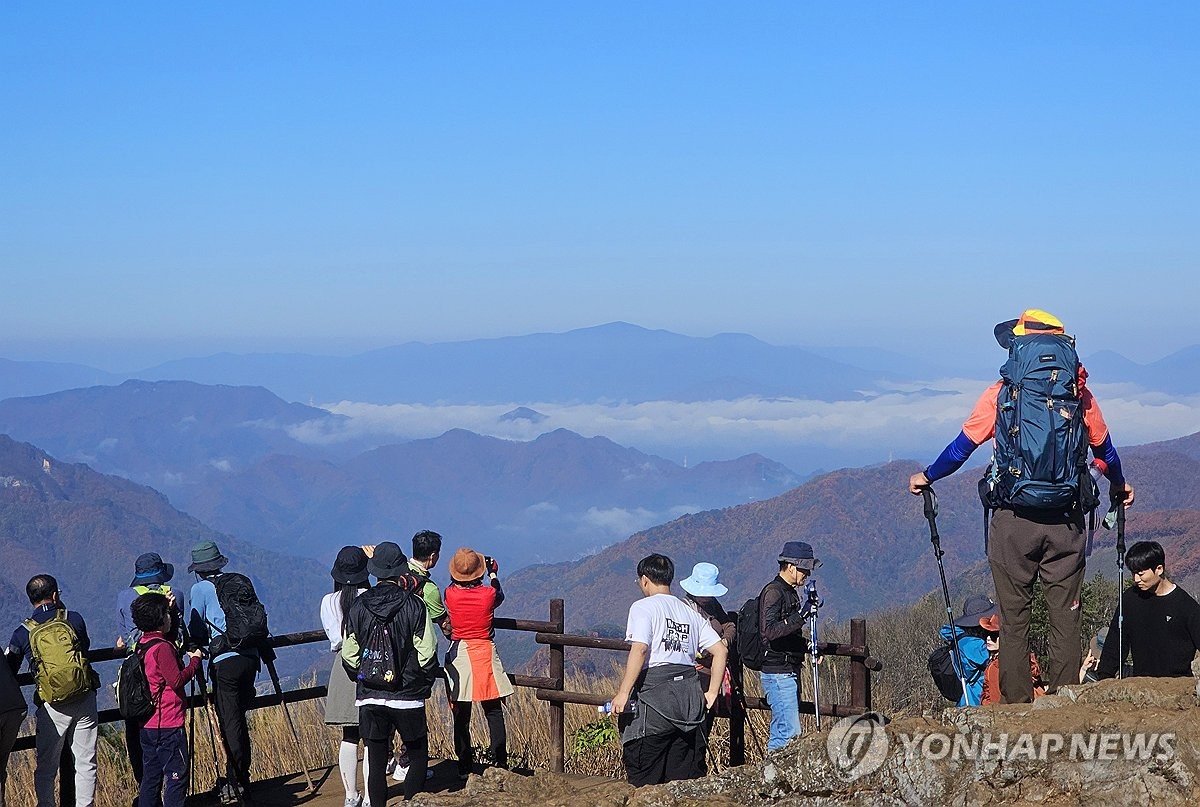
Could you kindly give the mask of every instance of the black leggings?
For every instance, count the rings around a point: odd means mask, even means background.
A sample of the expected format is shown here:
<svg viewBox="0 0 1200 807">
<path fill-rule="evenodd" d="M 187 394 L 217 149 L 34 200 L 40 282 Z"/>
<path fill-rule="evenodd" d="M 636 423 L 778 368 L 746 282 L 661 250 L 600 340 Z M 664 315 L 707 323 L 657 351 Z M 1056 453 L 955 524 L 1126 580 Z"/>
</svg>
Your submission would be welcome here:
<svg viewBox="0 0 1200 807">
<path fill-rule="evenodd" d="M 508 765 L 506 728 L 501 698 L 482 701 L 482 705 L 488 725 L 490 738 L 490 753 L 495 766 L 506 769 Z M 470 736 L 470 721 L 472 710 L 472 702 L 468 701 L 453 702 L 454 722 L 454 744 L 460 773 L 470 772 L 472 763 L 472 746 Z"/>
<path fill-rule="evenodd" d="M 360 706 L 360 730 L 369 760 L 369 777 L 366 788 L 369 802 L 373 805 L 387 805 L 386 765 L 391 752 L 391 738 L 394 731 L 399 733 L 408 751 L 410 766 L 404 782 L 404 797 L 407 801 L 421 791 L 424 786 L 428 760 L 425 711 L 424 706 L 416 709 L 397 710 L 377 705 Z"/>
</svg>

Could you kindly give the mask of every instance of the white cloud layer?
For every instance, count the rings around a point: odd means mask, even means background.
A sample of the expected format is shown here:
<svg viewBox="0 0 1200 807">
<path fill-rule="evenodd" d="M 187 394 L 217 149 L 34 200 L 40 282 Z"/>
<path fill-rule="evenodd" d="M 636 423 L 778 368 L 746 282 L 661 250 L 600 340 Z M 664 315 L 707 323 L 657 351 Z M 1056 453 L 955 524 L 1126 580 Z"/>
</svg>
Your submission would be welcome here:
<svg viewBox="0 0 1200 807">
<path fill-rule="evenodd" d="M 921 458 L 952 440 L 987 382 L 975 379 L 943 379 L 935 382 L 915 383 L 857 401 L 830 402 L 784 398 L 745 398 L 741 400 L 693 402 L 656 401 L 633 404 L 560 404 L 525 402 L 489 406 L 396 404 L 382 405 L 345 401 L 323 407 L 347 419 L 332 427 L 309 422 L 288 429 L 294 438 L 308 443 L 329 444 L 350 440 L 395 441 L 432 437 L 455 427 L 505 439 L 528 440 L 560 427 L 588 436 L 602 435 L 619 443 L 659 452 L 669 448 L 695 462 L 757 451 L 781 460 L 802 449 L 809 455 L 835 458 L 844 451 L 858 462 L 866 455 L 885 461 L 891 454 Z M 1174 397 L 1121 385 L 1093 386 L 1118 446 L 1169 439 L 1200 431 L 1200 396 Z M 525 420 L 501 421 L 502 415 L 519 405 L 530 406 L 548 417 L 537 425 Z"/>
</svg>

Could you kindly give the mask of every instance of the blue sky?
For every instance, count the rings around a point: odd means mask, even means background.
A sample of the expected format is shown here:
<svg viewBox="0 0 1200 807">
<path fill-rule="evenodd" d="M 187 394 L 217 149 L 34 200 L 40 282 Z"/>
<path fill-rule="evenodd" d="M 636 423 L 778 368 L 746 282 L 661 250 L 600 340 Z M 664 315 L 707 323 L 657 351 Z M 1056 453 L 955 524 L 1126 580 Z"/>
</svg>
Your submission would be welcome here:
<svg viewBox="0 0 1200 807">
<path fill-rule="evenodd" d="M 567 329 L 619 319 L 696 335 L 742 330 L 776 343 L 886 345 L 911 354 L 972 353 L 995 363 L 990 326 L 1029 305 L 1052 309 L 1091 349 L 1110 348 L 1146 361 L 1199 341 L 1194 327 L 1200 258 L 1199 6 L 1193 3 L 1123 4 L 729 3 L 546 3 L 426 4 L 6 4 L 0 14 L 0 265 L 0 357 L 78 360 L 120 370 L 183 354 L 255 350 L 346 352 L 410 340 L 434 341 Z"/>
</svg>

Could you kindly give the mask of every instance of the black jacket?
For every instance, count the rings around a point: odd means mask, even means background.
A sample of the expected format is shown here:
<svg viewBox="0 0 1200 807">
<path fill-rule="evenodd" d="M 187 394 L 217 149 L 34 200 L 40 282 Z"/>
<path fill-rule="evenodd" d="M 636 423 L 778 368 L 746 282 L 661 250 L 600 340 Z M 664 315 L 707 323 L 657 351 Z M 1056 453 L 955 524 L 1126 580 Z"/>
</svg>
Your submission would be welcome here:
<svg viewBox="0 0 1200 807">
<path fill-rule="evenodd" d="M 398 687 L 390 690 L 373 690 L 359 681 L 357 685 L 358 699 L 377 698 L 388 700 L 426 700 L 429 696 L 438 672 L 436 654 L 437 640 L 419 587 L 404 588 L 384 581 L 360 594 L 351 605 L 347 621 L 347 637 L 343 643 L 342 657 L 347 666 L 357 669 L 360 641 L 366 641 L 372 622 L 379 621 L 389 625 L 393 657 L 403 660 Z"/>
<path fill-rule="evenodd" d="M 764 649 L 763 673 L 793 673 L 800 668 L 808 648 L 802 632 L 804 625 L 803 603 L 795 588 L 777 575 L 761 592 L 759 602 L 759 630 Z"/>
</svg>

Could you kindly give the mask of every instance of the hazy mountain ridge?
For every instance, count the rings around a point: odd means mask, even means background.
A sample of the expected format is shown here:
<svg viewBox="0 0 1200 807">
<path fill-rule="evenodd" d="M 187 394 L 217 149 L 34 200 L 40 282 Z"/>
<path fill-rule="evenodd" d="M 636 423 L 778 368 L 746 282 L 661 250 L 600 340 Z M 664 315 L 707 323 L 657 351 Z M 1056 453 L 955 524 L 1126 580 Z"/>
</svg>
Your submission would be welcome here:
<svg viewBox="0 0 1200 807">
<path fill-rule="evenodd" d="M 187 494 L 186 510 L 229 532 L 249 537 L 271 535 L 300 553 L 322 556 L 344 543 L 398 539 L 401 544 L 418 529 L 435 528 L 454 543 L 484 547 L 510 567 L 538 560 L 572 558 L 625 536 L 618 528 L 631 519 L 645 524 L 668 518 L 673 507 L 696 508 L 775 495 L 799 480 L 783 466 L 754 454 L 727 462 L 702 463 L 689 468 L 615 444 L 604 438 L 586 438 L 560 429 L 528 442 L 502 440 L 455 429 L 437 438 L 385 446 L 366 452 L 341 465 L 279 456 L 269 457 L 244 472 L 217 478 Z"/>
<path fill-rule="evenodd" d="M 618 322 L 567 331 L 439 343 L 410 342 L 346 356 L 293 353 L 225 353 L 174 360 L 135 372 L 110 373 L 78 364 L 0 360 L 0 397 L 37 395 L 77 387 L 116 383 L 123 379 L 188 380 L 198 383 L 266 387 L 288 400 L 330 402 L 349 400 L 379 403 L 499 403 L 733 399 L 749 396 L 793 396 L 825 401 L 857 399 L 860 391 L 878 389 L 878 382 L 907 383 L 957 376 L 992 375 L 992 368 L 968 368 L 880 348 L 772 345 L 747 334 L 720 334 L 710 337 L 694 337 Z M 1142 365 L 1107 350 L 1088 354 L 1084 360 L 1096 381 L 1130 384 L 1171 394 L 1200 394 L 1200 345 L 1188 347 Z"/>
<path fill-rule="evenodd" d="M 10 630 L 29 608 L 23 589 L 30 576 L 47 571 L 57 577 L 64 590 L 63 601 L 85 615 L 95 646 L 104 646 L 115 639 L 117 627 L 115 603 L 117 593 L 130 584 L 137 555 L 154 550 L 176 566 L 174 585 L 186 591 L 195 577 L 185 571 L 193 544 L 206 538 L 216 541 L 231 561 L 231 568 L 252 575 L 269 610 L 272 630 L 278 633 L 315 628 L 318 598 L 330 587 L 326 565 L 276 552 L 218 532 L 173 508 L 160 492 L 122 478 L 101 474 L 82 464 L 65 463 L 31 445 L 0 435 L 0 544 L 5 562 L 0 570 L 0 605 L 9 606 Z"/>
<path fill-rule="evenodd" d="M 324 410 L 284 401 L 263 387 L 208 386 L 187 381 L 153 382 L 130 380 L 113 387 L 103 386 L 77 389 L 40 396 L 0 401 L 0 431 L 30 442 L 69 462 L 84 462 L 103 473 L 112 473 L 166 490 L 197 483 L 210 474 L 238 470 L 267 455 L 285 452 L 314 458 L 329 453 L 292 437 L 289 430 L 304 423 L 335 424 L 345 419 Z"/>
<path fill-rule="evenodd" d="M 638 593 L 633 581 L 637 560 L 654 551 L 673 557 L 679 580 L 700 560 L 716 563 L 730 592 L 723 600 L 727 607 L 736 608 L 774 575 L 778 550 L 786 540 L 810 541 L 823 564 L 815 575 L 827 601 L 826 614 L 847 617 L 882 607 L 909 603 L 938 586 L 937 569 L 920 500 L 907 492 L 907 478 L 921 466 L 911 462 L 897 462 L 868 468 L 844 469 L 819 476 L 773 499 L 692 515 L 637 533 L 622 542 L 575 563 L 533 567 L 516 572 L 506 580 L 507 605 L 518 616 L 539 614 L 550 597 L 564 597 L 568 603 L 567 620 L 575 628 L 623 623 L 628 606 Z M 1192 458 L 1200 444 L 1199 433 L 1181 439 L 1121 450 L 1127 476 L 1138 489 L 1138 501 L 1128 514 L 1127 542 L 1157 539 L 1165 545 L 1172 573 L 1182 580 L 1200 572 L 1200 463 Z M 953 577 L 983 562 L 982 511 L 976 492 L 979 470 L 966 469 L 936 484 L 940 507 L 938 522 L 948 573 Z M 1115 576 L 1115 532 L 1099 528 L 1088 573 L 1098 569 Z"/>
</svg>

